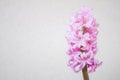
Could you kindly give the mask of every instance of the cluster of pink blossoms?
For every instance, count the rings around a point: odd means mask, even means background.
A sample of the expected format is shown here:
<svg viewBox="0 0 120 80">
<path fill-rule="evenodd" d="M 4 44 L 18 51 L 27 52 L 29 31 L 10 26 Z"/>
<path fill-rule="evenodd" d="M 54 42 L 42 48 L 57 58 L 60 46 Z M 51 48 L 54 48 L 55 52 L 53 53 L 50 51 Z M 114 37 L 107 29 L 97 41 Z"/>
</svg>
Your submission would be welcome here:
<svg viewBox="0 0 120 80">
<path fill-rule="evenodd" d="M 69 62 L 68 60 L 68 65 L 76 72 L 78 72 L 82 70 L 86 65 L 88 72 L 94 72 L 96 68 L 102 64 L 102 62 L 95 59 L 94 57 L 97 52 L 97 37 L 98 31 L 97 29 L 99 25 L 97 24 L 95 19 L 92 15 L 91 13 L 92 9 L 85 7 L 84 6 L 81 10 L 74 14 L 74 16 L 72 18 L 71 22 L 69 26 L 68 35 L 66 37 L 67 41 L 69 45 L 69 49 L 67 53 L 70 57 Z"/>
</svg>

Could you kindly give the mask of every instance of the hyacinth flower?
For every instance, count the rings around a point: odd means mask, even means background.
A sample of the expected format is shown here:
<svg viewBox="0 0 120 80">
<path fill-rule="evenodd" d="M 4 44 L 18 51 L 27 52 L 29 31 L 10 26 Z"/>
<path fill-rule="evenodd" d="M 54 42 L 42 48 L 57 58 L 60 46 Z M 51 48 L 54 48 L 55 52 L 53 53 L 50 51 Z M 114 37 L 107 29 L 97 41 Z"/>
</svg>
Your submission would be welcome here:
<svg viewBox="0 0 120 80">
<path fill-rule="evenodd" d="M 69 25 L 69 31 L 68 29 L 66 38 L 69 46 L 69 48 L 67 52 L 68 56 L 69 54 L 68 66 L 72 68 L 76 73 L 80 71 L 84 72 L 83 73 L 84 80 L 89 80 L 89 78 L 88 73 L 93 72 L 97 69 L 96 68 L 102 64 L 102 62 L 97 60 L 94 58 L 97 52 L 97 40 L 98 30 L 98 26 L 99 26 L 92 14 L 92 9 L 87 7 L 82 7 L 81 10 L 75 13 L 72 18 Z"/>
</svg>

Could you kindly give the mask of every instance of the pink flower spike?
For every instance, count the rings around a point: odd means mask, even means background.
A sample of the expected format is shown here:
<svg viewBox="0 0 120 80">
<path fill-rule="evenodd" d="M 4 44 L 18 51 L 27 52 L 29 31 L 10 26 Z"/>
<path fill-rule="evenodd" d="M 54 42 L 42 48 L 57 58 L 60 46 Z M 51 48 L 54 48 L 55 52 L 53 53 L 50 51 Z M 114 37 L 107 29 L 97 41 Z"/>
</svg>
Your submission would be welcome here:
<svg viewBox="0 0 120 80">
<path fill-rule="evenodd" d="M 87 67 L 88 72 L 93 72 L 95 71 L 97 67 L 99 67 L 102 63 L 101 61 L 95 60 L 95 57 L 94 59 L 96 52 L 97 54 L 97 40 L 98 30 L 98 26 L 99 26 L 92 14 L 92 9 L 87 7 L 82 7 L 82 9 L 74 14 L 72 18 L 69 26 L 69 30 L 67 32 L 66 40 L 67 40 L 69 47 L 68 51 L 67 52 L 67 53 L 70 58 L 68 61 L 68 66 L 72 68 L 74 72 L 78 72 L 82 70 L 85 67 Z"/>
</svg>

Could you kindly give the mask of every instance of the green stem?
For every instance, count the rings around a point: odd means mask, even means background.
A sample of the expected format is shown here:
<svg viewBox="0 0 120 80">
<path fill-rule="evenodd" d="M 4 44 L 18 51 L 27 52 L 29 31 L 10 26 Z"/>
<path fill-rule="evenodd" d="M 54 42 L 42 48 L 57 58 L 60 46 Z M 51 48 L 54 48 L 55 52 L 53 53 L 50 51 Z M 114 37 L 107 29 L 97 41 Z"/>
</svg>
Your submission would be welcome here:
<svg viewBox="0 0 120 80">
<path fill-rule="evenodd" d="M 89 80 L 89 76 L 87 72 L 87 66 L 85 66 L 82 70 L 82 72 L 84 80 Z"/>
</svg>

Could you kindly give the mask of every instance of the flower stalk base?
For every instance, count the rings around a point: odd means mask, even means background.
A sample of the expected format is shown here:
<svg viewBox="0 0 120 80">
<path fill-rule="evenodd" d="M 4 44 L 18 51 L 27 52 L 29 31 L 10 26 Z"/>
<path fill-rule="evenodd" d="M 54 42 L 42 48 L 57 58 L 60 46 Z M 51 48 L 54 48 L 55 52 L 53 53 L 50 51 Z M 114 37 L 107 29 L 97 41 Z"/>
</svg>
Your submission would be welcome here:
<svg viewBox="0 0 120 80">
<path fill-rule="evenodd" d="M 82 69 L 83 79 L 85 80 L 89 80 L 89 76 L 87 70 L 87 66 L 86 66 Z"/>
</svg>

